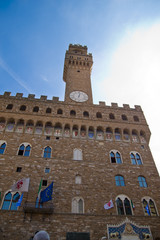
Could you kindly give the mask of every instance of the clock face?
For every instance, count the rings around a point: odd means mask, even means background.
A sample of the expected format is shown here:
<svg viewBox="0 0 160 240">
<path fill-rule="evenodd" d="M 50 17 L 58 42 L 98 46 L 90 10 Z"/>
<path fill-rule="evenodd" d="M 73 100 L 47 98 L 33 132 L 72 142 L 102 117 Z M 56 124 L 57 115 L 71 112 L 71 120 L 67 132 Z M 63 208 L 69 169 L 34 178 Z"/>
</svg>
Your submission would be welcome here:
<svg viewBox="0 0 160 240">
<path fill-rule="evenodd" d="M 75 101 L 78 102 L 84 102 L 88 100 L 88 95 L 85 93 L 81 91 L 74 91 L 70 93 L 70 98 Z"/>
</svg>

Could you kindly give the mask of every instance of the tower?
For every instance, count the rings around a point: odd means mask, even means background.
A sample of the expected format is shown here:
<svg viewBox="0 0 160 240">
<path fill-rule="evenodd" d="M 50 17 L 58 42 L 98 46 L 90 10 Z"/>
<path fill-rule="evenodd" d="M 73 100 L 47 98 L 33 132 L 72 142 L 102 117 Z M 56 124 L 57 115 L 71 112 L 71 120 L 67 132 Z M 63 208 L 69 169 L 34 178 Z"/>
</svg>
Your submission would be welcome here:
<svg viewBox="0 0 160 240">
<path fill-rule="evenodd" d="M 92 60 L 92 54 L 88 54 L 87 51 L 87 46 L 75 45 L 70 44 L 69 46 L 69 50 L 67 51 L 66 52 L 64 66 L 63 80 L 66 82 L 65 97 L 65 102 L 70 103 L 77 103 L 79 102 L 84 103 L 93 104 L 92 97 L 91 81 L 90 78 L 93 61 Z"/>
</svg>

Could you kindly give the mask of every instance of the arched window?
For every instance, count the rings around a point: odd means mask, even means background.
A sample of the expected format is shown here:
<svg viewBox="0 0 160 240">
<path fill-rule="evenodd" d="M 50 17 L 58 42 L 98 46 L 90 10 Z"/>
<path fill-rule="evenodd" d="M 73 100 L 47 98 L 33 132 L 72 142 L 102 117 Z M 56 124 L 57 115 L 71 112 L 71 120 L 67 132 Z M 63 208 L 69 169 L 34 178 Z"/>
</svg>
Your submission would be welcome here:
<svg viewBox="0 0 160 240">
<path fill-rule="evenodd" d="M 135 122 L 139 122 L 139 120 L 138 116 L 133 116 L 133 119 Z"/>
<path fill-rule="evenodd" d="M 0 147 L 0 154 L 4 154 L 5 149 L 6 147 L 6 143 L 5 142 L 1 144 Z"/>
<path fill-rule="evenodd" d="M 122 120 L 127 121 L 128 120 L 126 115 L 123 114 L 121 117 L 122 117 Z"/>
<path fill-rule="evenodd" d="M 138 176 L 139 186 L 141 187 L 145 187 L 146 188 L 147 187 L 147 183 L 145 177 L 141 176 Z"/>
<path fill-rule="evenodd" d="M 70 135 L 70 125 L 68 124 L 66 124 L 64 128 L 64 135 L 65 137 L 69 137 Z"/>
<path fill-rule="evenodd" d="M 115 139 L 116 141 L 120 141 L 121 139 L 120 129 L 116 128 L 115 131 Z"/>
<path fill-rule="evenodd" d="M 124 177 L 120 175 L 116 175 L 115 178 L 116 186 L 125 186 L 125 184 Z"/>
<path fill-rule="evenodd" d="M 110 153 L 110 157 L 111 163 L 116 163 L 121 164 L 122 163 L 121 156 L 119 152 L 115 150 L 112 150 Z"/>
<path fill-rule="evenodd" d="M 52 109 L 51 111 L 51 108 L 47 108 L 46 111 L 46 113 L 51 113 Z"/>
<path fill-rule="evenodd" d="M 57 112 L 57 114 L 62 115 L 63 113 L 62 109 L 58 109 Z"/>
<path fill-rule="evenodd" d="M 74 125 L 72 131 L 72 136 L 74 137 L 78 137 L 78 126 L 76 125 Z"/>
<path fill-rule="evenodd" d="M 29 120 L 26 125 L 25 132 L 26 133 L 32 134 L 33 132 L 34 124 L 32 120 Z"/>
<path fill-rule="evenodd" d="M 19 148 L 18 155 L 27 156 L 31 155 L 30 154 L 31 146 L 29 144 L 26 143 L 22 144 Z"/>
<path fill-rule="evenodd" d="M 93 139 L 94 137 L 94 129 L 91 125 L 88 130 L 88 137 L 89 139 Z"/>
<path fill-rule="evenodd" d="M 26 106 L 25 105 L 21 105 L 23 106 L 20 106 L 20 111 L 25 111 L 26 110 Z"/>
<path fill-rule="evenodd" d="M 112 134 L 113 136 L 112 131 L 112 129 L 108 127 L 107 129 L 106 127 L 106 139 L 108 140 L 112 140 L 113 139 Z"/>
<path fill-rule="evenodd" d="M 52 131 L 53 127 L 51 122 L 47 122 L 45 125 L 44 134 L 50 136 L 52 135 Z"/>
<path fill-rule="evenodd" d="M 139 165 L 142 165 L 142 161 L 140 156 L 139 153 L 135 152 L 131 152 L 130 155 L 131 161 L 133 165 L 137 165 L 135 164 Z"/>
<path fill-rule="evenodd" d="M 73 160 L 82 160 L 82 150 L 80 149 L 74 149 L 73 152 Z"/>
<path fill-rule="evenodd" d="M 158 215 L 157 212 L 155 204 L 153 200 L 149 197 L 144 197 L 142 200 L 143 210 L 144 208 L 144 214 L 147 216 L 156 216 Z"/>
<path fill-rule="evenodd" d="M 119 195 L 116 200 L 116 203 L 118 215 L 132 215 L 132 212 L 131 203 L 127 196 L 123 195 Z"/>
<path fill-rule="evenodd" d="M 56 137 L 62 136 L 62 124 L 60 123 L 56 123 L 54 129 L 54 136 L 58 136 Z"/>
<path fill-rule="evenodd" d="M 43 155 L 44 158 L 50 158 L 51 156 L 51 149 L 48 145 L 47 147 L 45 147 Z"/>
<path fill-rule="evenodd" d="M 132 130 L 132 141 L 135 142 L 139 142 L 138 135 L 137 131 L 136 130 Z"/>
<path fill-rule="evenodd" d="M 128 129 L 124 129 L 123 132 L 123 136 L 125 141 L 129 141 L 130 140 L 130 136 L 129 131 Z"/>
<path fill-rule="evenodd" d="M 142 143 L 146 143 L 146 139 L 145 132 L 144 131 L 140 131 L 140 138 Z"/>
<path fill-rule="evenodd" d="M 6 109 L 11 110 L 13 108 L 13 104 L 8 104 L 6 108 Z"/>
<path fill-rule="evenodd" d="M 104 135 L 103 128 L 99 126 L 98 128 L 97 126 L 96 139 L 99 140 L 103 140 L 104 139 Z"/>
<path fill-rule="evenodd" d="M 77 197 L 73 199 L 72 200 L 72 213 L 84 213 L 84 200 L 81 198 Z"/>
<path fill-rule="evenodd" d="M 111 120 L 115 119 L 115 117 L 113 113 L 110 113 L 109 115 L 109 119 L 113 119 Z"/>
<path fill-rule="evenodd" d="M 20 194 L 18 192 L 13 195 L 12 196 L 11 192 L 9 192 L 5 194 L 2 206 L 3 211 L 4 210 L 17 210 L 18 206 L 17 208 L 16 204 L 18 201 L 20 197 Z"/>
<path fill-rule="evenodd" d="M 86 111 L 84 111 L 83 114 L 83 116 L 88 118 L 89 117 L 89 113 Z"/>
<path fill-rule="evenodd" d="M 4 118 L 0 118 L 0 131 L 3 131 L 5 128 L 5 119 Z"/>
<path fill-rule="evenodd" d="M 70 116 L 76 116 L 76 111 L 72 110 L 70 112 Z"/>
<path fill-rule="evenodd" d="M 97 112 L 96 115 L 97 118 L 102 118 L 102 114 L 99 112 Z"/>
<path fill-rule="evenodd" d="M 36 106 L 33 108 L 33 112 L 38 112 L 39 111 L 39 107 L 37 106 Z"/>
<path fill-rule="evenodd" d="M 17 206 L 16 205 L 20 197 L 20 194 L 18 192 L 13 195 L 13 196 L 11 205 L 10 210 L 17 210 Z"/>
<path fill-rule="evenodd" d="M 81 138 L 85 138 L 86 136 L 86 127 L 85 126 L 81 126 L 80 134 Z"/>
<path fill-rule="evenodd" d="M 76 175 L 75 178 L 75 183 L 77 184 L 81 184 L 82 180 L 80 175 Z"/>
</svg>

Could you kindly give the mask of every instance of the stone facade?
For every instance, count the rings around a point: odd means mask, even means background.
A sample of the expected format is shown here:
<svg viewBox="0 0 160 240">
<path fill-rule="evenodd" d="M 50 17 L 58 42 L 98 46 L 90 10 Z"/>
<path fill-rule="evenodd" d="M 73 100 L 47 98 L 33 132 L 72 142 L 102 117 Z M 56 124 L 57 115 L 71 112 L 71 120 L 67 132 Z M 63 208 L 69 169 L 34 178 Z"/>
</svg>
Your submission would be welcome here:
<svg viewBox="0 0 160 240">
<path fill-rule="evenodd" d="M 107 224 L 118 224 L 126 219 L 126 213 L 119 215 L 116 201 L 118 196 L 125 196 L 134 203 L 135 208 L 131 208 L 131 215 L 127 215 L 128 219 L 142 226 L 146 225 L 150 227 L 152 235 L 150 239 L 160 239 L 160 220 L 159 216 L 160 208 L 160 183 L 159 176 L 149 146 L 150 132 L 142 110 L 140 106 L 135 106 L 135 108 L 131 108 L 126 104 L 119 108 L 117 103 L 112 103 L 111 106 L 106 106 L 105 102 L 100 102 L 98 105 L 92 104 L 92 96 L 89 89 L 88 91 L 89 99 L 88 104 L 68 100 L 68 94 L 64 102 L 55 97 L 49 101 L 45 95 L 38 100 L 31 93 L 28 97 L 24 97 L 19 92 L 16 96 L 12 96 L 7 92 L 0 96 L 0 145 L 6 144 L 3 154 L 0 154 L 0 174 L 1 178 L 0 185 L 1 194 L 0 227 L 0 239 L 10 239 L 17 240 L 24 239 L 29 240 L 32 235 L 37 231 L 42 229 L 47 230 L 51 237 L 51 239 L 58 240 L 66 239 L 67 233 L 74 232 L 85 233 L 89 233 L 91 240 L 103 239 L 102 237 L 110 238 L 107 231 Z M 23 178 L 30 178 L 29 192 L 25 192 L 21 206 L 16 210 L 7 210 L 3 209 L 3 203 L 5 195 L 11 188 L 13 184 Z M 53 195 L 53 199 L 43 205 L 43 208 L 35 208 L 35 204 L 41 179 L 46 180 L 48 185 L 54 180 Z M 153 200 L 157 214 L 153 214 L 150 208 L 150 217 L 146 212 L 142 202 L 144 198 Z M 21 145 L 25 146 L 30 145 L 30 149 L 29 157 L 19 153 L 19 149 Z M 141 164 L 133 164 L 131 157 L 131 153 L 138 153 L 141 159 Z M 117 186 L 115 180 L 116 175 L 124 177 L 125 186 Z M 76 211 L 72 199 L 81 199 L 84 204 Z M 145 177 L 147 183 L 147 187 L 140 187 L 138 179 L 139 175 Z M 104 204 L 112 199 L 114 207 L 108 210 L 104 210 Z M 111 159 L 111 152 L 120 154 L 121 163 L 119 164 L 117 159 Z M 44 150 L 48 145 L 51 149 L 51 155 L 48 157 L 44 157 Z M 80 157 L 73 156 L 76 149 L 80 152 Z M 42 186 L 42 190 L 46 188 L 46 186 Z M 49 168 L 49 172 L 45 171 Z M 76 180 L 78 176 L 80 180 Z"/>
</svg>

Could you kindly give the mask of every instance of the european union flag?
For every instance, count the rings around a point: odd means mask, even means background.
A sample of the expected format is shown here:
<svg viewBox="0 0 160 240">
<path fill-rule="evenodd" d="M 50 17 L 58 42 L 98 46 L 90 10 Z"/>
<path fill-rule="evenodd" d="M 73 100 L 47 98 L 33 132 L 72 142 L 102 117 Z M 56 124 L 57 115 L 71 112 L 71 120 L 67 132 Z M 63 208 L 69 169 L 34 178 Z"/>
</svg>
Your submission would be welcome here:
<svg viewBox="0 0 160 240">
<path fill-rule="evenodd" d="M 41 203 L 46 202 L 52 199 L 53 185 L 53 181 L 47 188 L 42 191 L 41 190 L 40 198 L 41 200 L 40 201 Z"/>
</svg>

